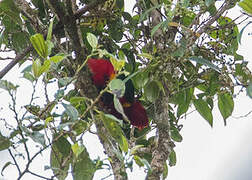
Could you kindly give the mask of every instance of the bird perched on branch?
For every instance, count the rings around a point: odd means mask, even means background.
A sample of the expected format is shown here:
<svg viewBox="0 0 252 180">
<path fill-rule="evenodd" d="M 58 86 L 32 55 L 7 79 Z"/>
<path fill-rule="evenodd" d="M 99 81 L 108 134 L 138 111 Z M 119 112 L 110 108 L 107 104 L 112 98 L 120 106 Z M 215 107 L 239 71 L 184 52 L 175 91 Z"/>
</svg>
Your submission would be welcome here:
<svg viewBox="0 0 252 180">
<path fill-rule="evenodd" d="M 132 83 L 129 79 L 125 84 L 126 88 L 125 89 L 125 93 L 123 97 L 119 98 L 119 100 L 123 108 L 125 114 L 129 120 L 131 124 L 141 130 L 142 129 L 148 126 L 149 123 L 146 111 L 142 105 L 139 100 L 134 97 L 134 88 Z M 105 88 L 109 81 L 115 78 L 116 74 L 116 73 L 112 64 L 110 61 L 103 59 L 89 59 L 87 62 L 89 68 L 92 74 L 92 78 L 94 85 L 98 88 L 96 89 L 101 90 Z M 113 95 L 110 93 L 106 93 L 102 96 L 101 100 L 104 106 L 109 109 L 109 113 L 113 115 L 119 119 L 123 119 L 123 115 L 116 111 L 116 110 L 114 106 L 113 99 Z M 123 79 L 126 77 L 121 75 L 117 78 Z"/>
</svg>

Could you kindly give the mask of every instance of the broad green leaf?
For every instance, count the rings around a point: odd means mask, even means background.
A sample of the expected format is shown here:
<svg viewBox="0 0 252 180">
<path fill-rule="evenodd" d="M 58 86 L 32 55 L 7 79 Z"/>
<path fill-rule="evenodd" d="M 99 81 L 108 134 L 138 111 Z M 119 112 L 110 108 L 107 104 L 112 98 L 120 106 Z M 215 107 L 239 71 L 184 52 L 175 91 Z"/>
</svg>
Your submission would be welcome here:
<svg viewBox="0 0 252 180">
<path fill-rule="evenodd" d="M 44 39 L 43 35 L 38 33 L 39 34 L 36 34 L 30 37 L 30 40 L 34 48 L 40 57 L 44 58 L 45 59 L 47 58 L 48 54 L 48 48 Z"/>
<path fill-rule="evenodd" d="M 45 42 L 48 52 L 48 56 L 51 55 L 51 52 L 54 47 L 54 45 L 52 41 L 46 40 Z"/>
<path fill-rule="evenodd" d="M 144 94 L 147 100 L 151 102 L 153 102 L 159 97 L 160 89 L 158 83 L 156 81 L 152 81 L 148 83 L 147 83 L 144 88 Z"/>
<path fill-rule="evenodd" d="M 244 0 L 238 3 L 238 5 L 245 11 L 251 15 L 252 15 L 252 1 L 250 0 Z"/>
<path fill-rule="evenodd" d="M 53 24 L 55 17 L 51 20 L 51 21 L 49 25 L 49 28 L 48 29 L 46 41 L 51 41 L 52 37 Z"/>
<path fill-rule="evenodd" d="M 207 7 L 208 7 L 214 3 L 216 2 L 213 0 L 205 0 L 205 3 Z"/>
<path fill-rule="evenodd" d="M 44 73 L 49 71 L 51 63 L 50 60 L 46 59 L 48 60 L 45 60 L 43 64 L 39 69 L 38 76 L 42 75 Z"/>
<path fill-rule="evenodd" d="M 173 126 L 171 126 L 170 129 L 171 137 L 174 141 L 179 142 L 181 142 L 183 139 L 179 132 L 177 128 Z"/>
<path fill-rule="evenodd" d="M 38 143 L 42 145 L 44 148 L 46 146 L 45 141 L 45 139 L 44 134 L 41 133 L 37 131 L 32 131 L 34 132 L 28 133 L 28 135 L 33 141 Z"/>
<path fill-rule="evenodd" d="M 116 95 L 116 97 L 120 98 L 121 97 L 124 95 L 125 91 L 125 83 L 120 79 L 112 79 L 114 80 L 110 81 L 109 86 L 108 84 L 110 91 L 111 89 L 112 93 Z"/>
<path fill-rule="evenodd" d="M 123 132 L 119 125 L 118 126 L 117 122 L 107 116 L 104 115 L 104 113 L 100 112 L 100 114 L 99 114 L 103 122 L 105 127 L 113 138 L 117 141 L 122 151 L 127 152 L 128 150 L 128 143 L 126 137 L 125 137 Z"/>
<path fill-rule="evenodd" d="M 57 55 L 50 57 L 49 60 L 55 63 L 59 63 L 60 62 L 68 56 L 66 55 Z"/>
<path fill-rule="evenodd" d="M 177 110 L 177 116 L 179 117 L 183 114 L 187 112 L 188 109 L 192 99 L 194 90 L 193 88 L 189 88 L 185 90 L 183 90 L 177 94 L 178 107 Z"/>
<path fill-rule="evenodd" d="M 207 103 L 207 102 L 202 99 L 195 99 L 194 98 L 193 103 L 196 109 L 203 118 L 207 120 L 207 121 L 211 126 L 212 128 L 213 124 L 213 119 L 212 112 Z"/>
<path fill-rule="evenodd" d="M 7 149 L 11 146 L 11 142 L 8 138 L 4 136 L 0 133 L 0 151 Z"/>
<path fill-rule="evenodd" d="M 251 99 L 252 97 L 252 83 L 251 81 L 246 89 L 247 93 L 247 94 Z"/>
<path fill-rule="evenodd" d="M 218 72 L 220 72 L 220 69 L 208 60 L 206 60 L 206 59 L 194 56 L 189 57 L 189 60 L 194 61 L 200 64 L 205 65 L 213 69 Z"/>
<path fill-rule="evenodd" d="M 73 77 L 62 77 L 64 78 L 60 78 L 58 81 L 58 86 L 60 87 L 64 87 L 68 85 L 69 85 L 69 82 L 70 84 L 73 80 Z"/>
<path fill-rule="evenodd" d="M 224 120 L 224 124 L 226 125 L 226 119 L 230 116 L 231 116 L 232 113 L 234 108 L 234 103 L 232 95 L 230 93 L 226 92 L 227 93 L 222 93 L 218 95 L 218 106 L 222 116 Z"/>
<path fill-rule="evenodd" d="M 85 148 L 83 146 L 79 146 L 78 143 L 76 143 L 72 145 L 71 148 L 76 158 L 77 157 L 78 159 L 78 156 L 82 153 Z"/>
<path fill-rule="evenodd" d="M 30 81 L 30 82 L 34 82 L 36 80 L 34 76 L 32 76 L 34 75 L 29 72 L 24 72 L 23 77 L 24 78 Z"/>
<path fill-rule="evenodd" d="M 73 170 L 73 171 L 72 175 L 74 180 L 92 180 L 95 172 L 96 171 L 96 167 L 94 162 L 90 159 L 89 154 L 84 146 L 80 146 L 79 149 L 81 149 L 81 152 L 73 162 L 72 164 Z"/>
<path fill-rule="evenodd" d="M 130 149 L 130 155 L 134 155 L 138 153 L 136 152 L 141 148 L 145 146 L 143 145 L 135 145 L 134 147 Z"/>
<path fill-rule="evenodd" d="M 67 139 L 65 137 L 61 136 L 55 141 L 55 144 L 59 151 L 63 156 L 68 156 L 70 154 L 71 150 L 71 145 Z"/>
<path fill-rule="evenodd" d="M 5 14 L 7 16 L 14 22 L 21 25 L 22 23 L 21 18 L 20 20 L 19 12 L 17 8 L 14 3 L 14 0 L 1 0 L 0 3 L 0 11 L 2 15 L 2 13 Z"/>
<path fill-rule="evenodd" d="M 13 90 L 15 90 L 19 87 L 17 86 L 16 86 L 10 82 L 9 82 L 6 80 L 0 80 L 0 88 L 8 91 Z"/>
<path fill-rule="evenodd" d="M 135 88 L 140 89 L 144 87 L 148 81 L 149 80 L 148 73 L 149 72 L 139 72 L 141 73 L 137 73 L 133 78 L 132 76 L 132 81 L 134 85 Z"/>
<path fill-rule="evenodd" d="M 105 117 L 110 118 L 110 119 L 116 121 L 114 122 L 118 122 L 120 126 L 123 126 L 123 120 L 121 120 L 115 117 L 114 115 L 110 114 L 104 114 Z"/>
<path fill-rule="evenodd" d="M 87 40 L 90 45 L 92 48 L 92 49 L 96 49 L 98 45 L 98 41 L 95 35 L 91 33 L 87 33 Z"/>
<path fill-rule="evenodd" d="M 143 167 L 144 166 L 143 162 L 142 162 L 140 157 L 136 155 L 133 156 L 135 157 L 133 157 L 136 163 L 139 167 Z"/>
<path fill-rule="evenodd" d="M 54 136 L 54 140 L 55 142 L 53 143 L 51 152 L 50 157 L 50 162 L 51 168 L 55 176 L 60 180 L 65 180 L 66 176 L 68 175 L 68 171 L 71 160 L 70 156 L 71 146 L 67 140 L 63 137 L 62 136 L 58 138 L 58 136 Z"/>
<path fill-rule="evenodd" d="M 123 107 L 119 100 L 116 96 L 114 96 L 113 101 L 114 105 L 116 110 L 123 115 L 124 119 L 127 119 L 127 117 L 124 113 Z"/>
<path fill-rule="evenodd" d="M 55 119 L 52 118 L 54 117 L 49 116 L 51 117 L 47 117 L 45 120 L 45 127 L 47 127 L 47 124 Z"/>
<path fill-rule="evenodd" d="M 110 57 L 110 61 L 112 64 L 116 72 L 117 70 L 117 72 L 121 71 L 122 67 L 123 68 L 125 64 L 125 60 L 117 60 L 115 57 L 111 56 Z"/>
<path fill-rule="evenodd" d="M 169 161 L 169 165 L 171 166 L 175 166 L 176 164 L 176 160 L 177 162 L 176 158 L 176 154 L 174 150 L 173 149 L 169 155 L 168 159 Z"/>
<path fill-rule="evenodd" d="M 79 113 L 78 112 L 75 107 L 74 107 L 70 104 L 68 104 L 62 103 L 63 107 L 64 107 L 67 114 L 70 118 L 72 121 L 78 120 Z"/>
<path fill-rule="evenodd" d="M 42 67 L 40 59 L 35 59 L 37 60 L 33 61 L 32 68 L 33 74 L 35 78 L 37 78 L 42 74 L 38 74 L 40 73 L 41 65 Z"/>
</svg>

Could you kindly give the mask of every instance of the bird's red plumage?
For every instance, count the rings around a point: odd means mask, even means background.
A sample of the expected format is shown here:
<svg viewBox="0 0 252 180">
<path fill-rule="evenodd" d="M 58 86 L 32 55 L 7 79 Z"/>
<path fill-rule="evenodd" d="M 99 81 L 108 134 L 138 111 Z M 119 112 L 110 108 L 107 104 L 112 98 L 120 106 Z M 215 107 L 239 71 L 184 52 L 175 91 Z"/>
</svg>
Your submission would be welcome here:
<svg viewBox="0 0 252 180">
<path fill-rule="evenodd" d="M 103 59 L 88 59 L 87 63 L 90 70 L 91 70 L 92 74 L 93 83 L 94 83 L 96 87 L 100 89 L 104 88 L 109 80 L 114 77 L 115 73 L 114 67 L 113 66 L 110 61 Z"/>
<path fill-rule="evenodd" d="M 148 127 L 149 123 L 146 111 L 142 105 L 139 101 L 135 99 L 133 103 L 131 103 L 127 102 L 125 98 L 121 98 L 120 101 L 123 107 L 125 115 L 127 116 L 133 126 L 137 127 L 140 130 L 146 127 Z M 124 105 L 127 104 L 126 106 Z"/>
<path fill-rule="evenodd" d="M 100 90 L 104 88 L 108 82 L 110 80 L 114 77 L 115 73 L 115 72 L 114 68 L 110 61 L 103 59 L 88 59 L 87 63 L 90 70 L 92 74 L 92 79 L 95 86 Z M 138 100 L 134 99 L 134 101 L 132 102 L 127 102 L 130 101 L 126 99 L 126 96 L 123 97 L 119 99 L 123 107 L 125 115 L 127 116 L 133 126 L 134 126 L 141 130 L 142 129 L 148 126 L 149 122 L 148 123 L 148 118 L 146 112 L 144 108 Z M 102 100 L 108 101 L 112 101 L 110 102 L 103 102 L 103 103 L 112 115 L 116 116 L 118 119 L 122 119 L 122 115 L 118 112 L 116 110 L 114 106 L 113 99 L 114 98 L 102 98 Z M 125 94 L 127 93 L 126 91 Z"/>
</svg>

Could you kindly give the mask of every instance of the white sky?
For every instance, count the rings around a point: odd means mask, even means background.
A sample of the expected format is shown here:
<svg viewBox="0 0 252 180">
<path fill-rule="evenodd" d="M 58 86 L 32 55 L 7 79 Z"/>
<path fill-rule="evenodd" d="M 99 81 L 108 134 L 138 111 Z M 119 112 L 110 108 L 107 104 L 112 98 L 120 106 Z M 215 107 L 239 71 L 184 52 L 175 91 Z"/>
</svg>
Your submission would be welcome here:
<svg viewBox="0 0 252 180">
<path fill-rule="evenodd" d="M 175 150 L 177 154 L 177 164 L 175 167 L 169 168 L 169 175 L 167 179 L 172 180 L 183 180 L 187 179 L 200 180 L 236 180 L 240 179 L 245 180 L 252 180 L 252 174 L 251 168 L 252 162 L 252 145 L 250 139 L 252 136 L 252 119 L 251 121 L 252 114 L 245 118 L 237 119 L 233 117 L 238 117 L 246 114 L 252 110 L 252 100 L 250 99 L 244 93 L 235 100 L 235 107 L 233 116 L 227 120 L 227 126 L 224 127 L 222 118 L 216 104 L 213 112 L 214 116 L 214 126 L 212 129 L 205 120 L 197 113 L 189 114 L 186 120 L 181 120 L 180 123 L 184 126 L 181 132 L 184 140 L 180 143 L 177 143 Z M 249 59 L 251 56 L 252 37 L 247 34 L 252 32 L 252 24 L 245 31 L 242 40 L 242 44 L 239 49 L 241 54 L 245 57 L 245 60 L 249 61 L 251 66 L 251 60 Z M 102 149 L 100 144 L 95 142 L 95 136 L 88 134 L 85 143 L 92 158 L 96 158 L 98 154 L 102 154 Z M 6 75 L 5 79 L 16 82 L 19 84 L 27 84 L 25 79 L 19 79 L 20 75 L 17 74 L 18 70 L 18 66 Z M 134 169 L 135 173 L 129 175 L 129 180 L 144 180 L 144 175 L 142 172 L 143 169 L 139 170 L 136 166 Z M 45 155 L 42 159 L 40 158 L 34 163 L 34 168 L 38 168 L 43 169 L 44 163 L 48 160 L 48 156 Z M 0 107 L 7 107 L 5 103 L 9 100 L 4 91 L 0 90 Z M 2 167 L 9 157 L 7 151 L 0 151 L 0 169 Z M 15 176 L 14 168 L 8 168 L 4 173 L 8 180 L 13 180 Z M 30 91 L 28 85 L 22 88 L 21 97 L 20 101 L 27 101 L 27 97 L 24 96 Z M 95 174 L 94 180 L 98 180 L 107 175 L 100 171 Z M 0 117 L 4 116 L 10 119 L 9 115 L 4 111 L 0 111 Z M 135 1 L 134 0 L 125 1 L 127 7 L 133 7 L 129 4 Z M 30 180 L 36 180 L 37 178 L 27 176 L 22 179 Z M 4 126 L 0 122 L 0 128 L 1 132 L 4 132 Z M 2 68 L 7 62 L 0 62 Z"/>
</svg>

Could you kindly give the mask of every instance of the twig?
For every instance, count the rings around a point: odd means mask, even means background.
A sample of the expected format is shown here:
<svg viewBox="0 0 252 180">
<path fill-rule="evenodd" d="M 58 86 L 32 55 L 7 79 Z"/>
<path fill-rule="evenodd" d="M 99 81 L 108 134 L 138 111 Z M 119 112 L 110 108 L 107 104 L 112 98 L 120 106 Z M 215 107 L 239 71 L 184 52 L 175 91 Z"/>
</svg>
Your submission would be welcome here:
<svg viewBox="0 0 252 180">
<path fill-rule="evenodd" d="M 6 73 L 8 73 L 21 59 L 22 61 L 24 57 L 28 55 L 31 51 L 33 49 L 31 45 L 29 45 L 24 51 L 16 55 L 16 57 L 1 71 L 0 72 L 0 79 L 2 79 Z"/>
<path fill-rule="evenodd" d="M 10 149 L 8 149 L 8 151 L 14 162 L 15 166 L 16 166 L 19 173 L 20 175 L 21 173 L 21 171 L 19 166 L 15 158 Z"/>
</svg>

